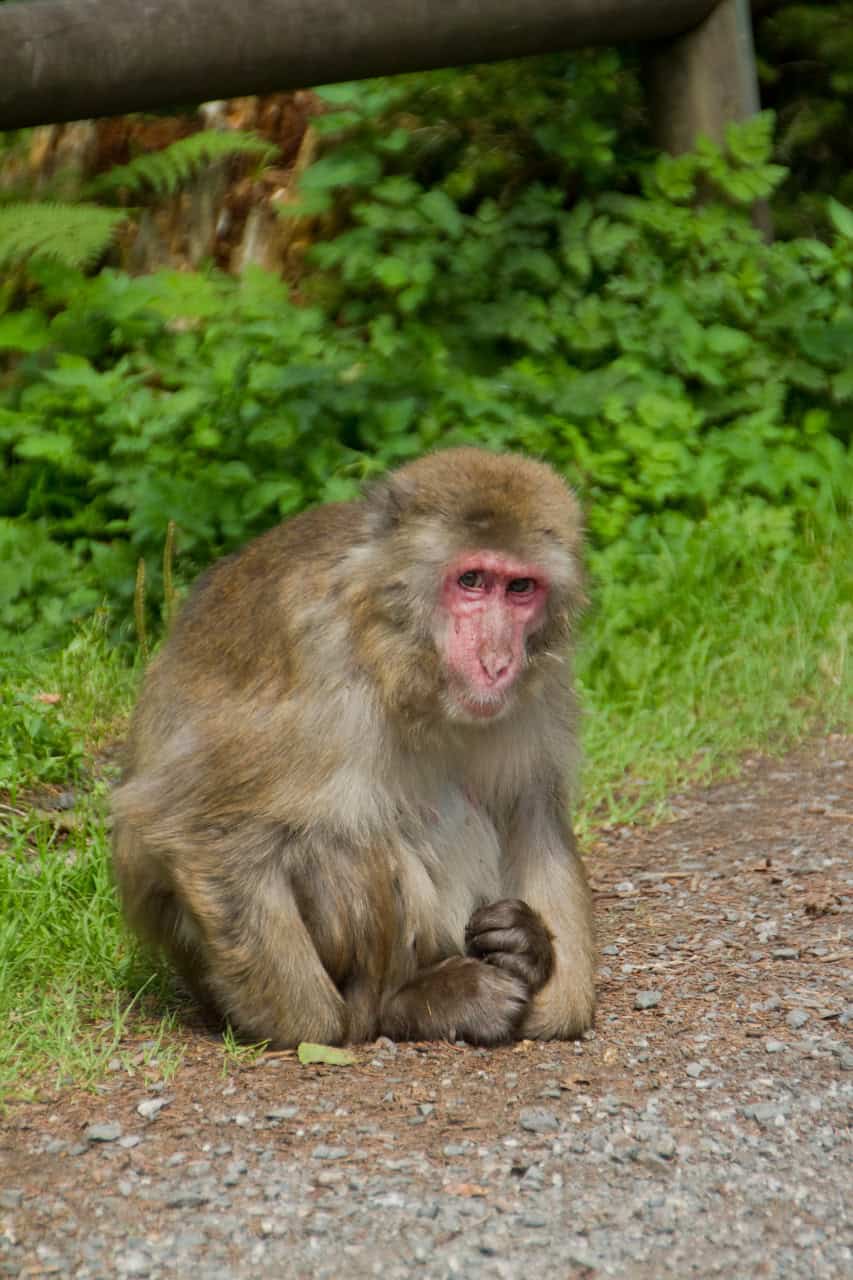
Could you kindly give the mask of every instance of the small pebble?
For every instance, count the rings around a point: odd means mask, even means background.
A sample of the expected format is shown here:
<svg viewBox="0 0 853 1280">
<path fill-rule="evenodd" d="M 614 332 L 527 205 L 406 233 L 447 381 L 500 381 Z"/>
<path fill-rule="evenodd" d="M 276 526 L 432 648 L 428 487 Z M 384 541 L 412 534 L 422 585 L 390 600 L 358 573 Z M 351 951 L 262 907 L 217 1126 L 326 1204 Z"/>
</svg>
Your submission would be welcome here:
<svg viewBox="0 0 853 1280">
<path fill-rule="evenodd" d="M 519 1115 L 519 1122 L 522 1128 L 529 1132 L 538 1133 L 552 1132 L 559 1128 L 559 1120 L 553 1112 L 543 1108 L 523 1108 Z"/>
<path fill-rule="evenodd" d="M 774 1038 L 768 1038 L 764 1043 L 765 1051 L 770 1054 L 782 1053 L 787 1047 L 786 1043 Z"/>
<path fill-rule="evenodd" d="M 138 1114 L 143 1118 L 149 1120 L 154 1119 L 170 1100 L 165 1098 L 147 1098 L 140 1102 L 136 1108 Z"/>
<path fill-rule="evenodd" d="M 84 1136 L 89 1143 L 110 1143 L 116 1141 L 121 1137 L 122 1131 L 121 1125 L 116 1122 L 94 1123 L 86 1129 Z"/>
<path fill-rule="evenodd" d="M 801 1008 L 795 1008 L 790 1011 L 786 1017 L 785 1021 L 787 1026 L 793 1029 L 797 1029 L 805 1025 L 809 1019 L 809 1015 L 807 1011 Z"/>
<path fill-rule="evenodd" d="M 329 1160 L 339 1160 L 347 1157 L 349 1153 L 347 1148 L 343 1147 L 336 1147 L 324 1144 L 320 1144 L 314 1148 L 311 1154 L 314 1159 Z"/>
<path fill-rule="evenodd" d="M 529 1212 L 524 1214 L 521 1220 L 523 1226 L 536 1229 L 544 1228 L 549 1225 L 549 1220 L 545 1214 L 534 1212 Z"/>
<path fill-rule="evenodd" d="M 774 1102 L 765 1102 L 763 1103 L 749 1104 L 742 1109 L 745 1117 L 754 1119 L 764 1127 L 774 1124 L 777 1120 L 783 1118 L 784 1105 Z"/>
<path fill-rule="evenodd" d="M 119 1253 L 115 1265 L 120 1274 L 128 1276 L 147 1276 L 151 1270 L 151 1258 L 140 1249 L 128 1249 L 127 1253 Z"/>
<path fill-rule="evenodd" d="M 634 1008 L 640 1010 L 652 1008 L 658 1005 L 662 997 L 662 993 L 657 990 L 641 990 L 636 993 L 634 1000 Z"/>
<path fill-rule="evenodd" d="M 653 1148 L 656 1154 L 664 1159 L 669 1159 L 673 1158 L 677 1150 L 677 1145 L 673 1136 L 668 1133 L 662 1133 L 653 1143 Z"/>
<path fill-rule="evenodd" d="M 207 1193 L 196 1190 L 184 1189 L 178 1189 L 170 1194 L 165 1201 L 166 1206 L 170 1208 L 194 1208 L 199 1207 L 209 1202 L 210 1197 Z"/>
</svg>

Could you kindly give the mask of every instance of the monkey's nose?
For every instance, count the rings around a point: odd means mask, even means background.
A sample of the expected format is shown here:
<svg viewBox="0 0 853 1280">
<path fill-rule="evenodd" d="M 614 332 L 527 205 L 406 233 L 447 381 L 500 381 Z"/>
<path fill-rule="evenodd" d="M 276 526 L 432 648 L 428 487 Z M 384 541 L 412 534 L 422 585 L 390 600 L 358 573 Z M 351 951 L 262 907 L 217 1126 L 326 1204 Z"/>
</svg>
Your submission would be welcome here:
<svg viewBox="0 0 853 1280">
<path fill-rule="evenodd" d="M 487 653 L 480 654 L 480 662 L 482 670 L 490 682 L 496 683 L 509 671 L 511 664 L 511 655 L 503 653 Z"/>
</svg>

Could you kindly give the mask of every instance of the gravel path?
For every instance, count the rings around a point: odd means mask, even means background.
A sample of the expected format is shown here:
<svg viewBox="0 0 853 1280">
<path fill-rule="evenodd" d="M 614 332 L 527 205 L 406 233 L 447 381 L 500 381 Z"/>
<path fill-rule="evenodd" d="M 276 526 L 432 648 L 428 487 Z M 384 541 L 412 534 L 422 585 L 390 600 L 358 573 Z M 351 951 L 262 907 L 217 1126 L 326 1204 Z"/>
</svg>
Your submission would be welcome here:
<svg viewBox="0 0 853 1280">
<path fill-rule="evenodd" d="M 119 1064 L 95 1094 L 69 1093 L 10 1110 L 0 1126 L 0 1275 L 102 1277 L 406 1277 L 595 1277 L 612 1276 L 839 1277 L 852 1275 L 850 1102 L 853 1095 L 853 955 L 850 948 L 853 805 L 853 739 L 833 735 L 782 761 L 749 760 L 739 781 L 674 798 L 674 820 L 658 828 L 618 827 L 602 831 L 588 855 L 596 891 L 601 950 L 600 1011 L 596 1032 L 579 1044 L 520 1045 L 489 1051 L 449 1045 L 370 1045 L 352 1068 L 301 1067 L 291 1054 L 268 1055 L 251 1067 L 224 1060 L 221 1046 L 191 1026 L 179 1033 L 187 1049 L 178 1073 L 164 1082 L 139 1043 L 135 1070 Z"/>
</svg>

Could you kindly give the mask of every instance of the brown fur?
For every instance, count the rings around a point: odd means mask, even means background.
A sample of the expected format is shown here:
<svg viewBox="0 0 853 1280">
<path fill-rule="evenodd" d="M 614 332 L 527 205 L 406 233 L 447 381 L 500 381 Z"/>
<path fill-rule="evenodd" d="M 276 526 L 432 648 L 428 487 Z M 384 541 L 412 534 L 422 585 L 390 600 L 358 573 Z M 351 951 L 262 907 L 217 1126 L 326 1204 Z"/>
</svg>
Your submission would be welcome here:
<svg viewBox="0 0 853 1280">
<path fill-rule="evenodd" d="M 280 525 L 204 574 L 148 674 L 132 724 L 126 773 L 115 800 L 114 866 L 127 919 L 143 936 L 164 947 L 198 996 L 247 1035 L 280 1044 L 368 1039 L 379 1033 L 420 1038 L 457 1036 L 488 1045 L 520 1034 L 545 1038 L 576 1035 L 590 1025 L 594 1009 L 592 923 L 588 889 L 568 822 L 566 782 L 575 745 L 574 706 L 568 649 L 581 595 L 579 508 L 551 469 L 526 459 L 465 448 L 429 455 L 391 474 L 358 502 L 317 508 Z M 443 568 L 472 544 L 543 564 L 551 586 L 546 620 L 531 638 L 511 711 L 493 724 L 452 723 L 444 701 L 444 670 L 432 630 Z"/>
</svg>

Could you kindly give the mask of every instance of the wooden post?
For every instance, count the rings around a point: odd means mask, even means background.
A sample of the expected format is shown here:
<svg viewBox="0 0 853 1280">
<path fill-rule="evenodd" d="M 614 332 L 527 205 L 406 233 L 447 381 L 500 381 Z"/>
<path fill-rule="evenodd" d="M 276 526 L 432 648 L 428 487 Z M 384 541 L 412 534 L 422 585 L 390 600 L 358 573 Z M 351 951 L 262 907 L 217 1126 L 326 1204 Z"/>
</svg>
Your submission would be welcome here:
<svg viewBox="0 0 853 1280">
<path fill-rule="evenodd" d="M 755 115 L 760 109 L 758 82 L 753 43 L 749 0 L 720 0 L 716 7 L 696 27 L 682 35 L 657 45 L 649 60 L 647 80 L 654 140 L 661 149 L 676 155 L 693 150 L 699 136 L 706 136 L 719 145 L 724 142 L 726 125 Z M 752 206 L 752 222 L 768 241 L 773 239 L 772 217 L 767 202 L 762 200 Z"/>
<path fill-rule="evenodd" d="M 723 143 L 726 124 L 744 119 L 759 111 L 759 97 L 748 0 L 722 0 L 699 25 L 682 35 L 658 45 L 650 59 L 650 96 L 655 140 L 662 149 L 677 154 L 693 149 L 699 135 L 707 136 L 717 143 Z"/>
<path fill-rule="evenodd" d="M 0 2 L 0 130 L 289 89 L 407 71 L 510 58 L 588 45 L 666 38 L 693 27 L 710 11 L 716 0 L 500 0 L 46 0 L 18 3 Z"/>
</svg>

